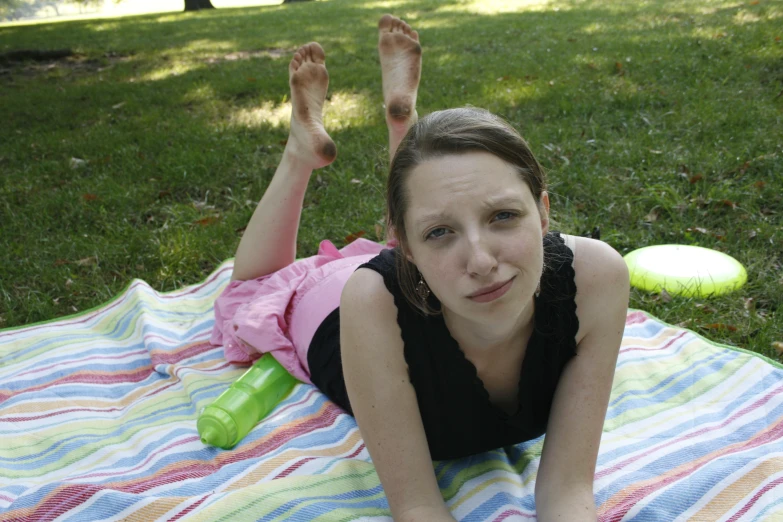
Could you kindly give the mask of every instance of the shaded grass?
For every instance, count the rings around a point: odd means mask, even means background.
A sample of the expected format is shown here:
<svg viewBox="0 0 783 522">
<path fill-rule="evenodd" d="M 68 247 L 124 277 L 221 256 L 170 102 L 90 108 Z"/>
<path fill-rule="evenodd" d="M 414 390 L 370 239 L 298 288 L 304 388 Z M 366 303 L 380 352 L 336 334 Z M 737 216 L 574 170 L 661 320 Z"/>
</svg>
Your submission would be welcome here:
<svg viewBox="0 0 783 522">
<path fill-rule="evenodd" d="M 578 234 L 600 228 L 602 238 L 623 254 L 646 245 L 666 243 L 694 244 L 727 252 L 748 267 L 749 282 L 740 292 L 705 300 L 632 292 L 631 305 L 724 343 L 741 346 L 780 360 L 771 343 L 783 341 L 783 287 L 781 234 L 783 145 L 781 120 L 783 79 L 782 2 L 693 1 L 687 3 L 659 0 L 643 2 L 554 0 L 550 2 L 386 1 L 345 0 L 291 5 L 0 28 L 0 50 L 70 47 L 80 56 L 52 64 L 6 66 L 0 75 L 0 302 L 0 327 L 21 325 L 74 313 L 108 300 L 134 278 L 142 278 L 163 292 L 200 280 L 223 260 L 233 256 L 240 236 L 277 165 L 287 133 L 287 61 L 299 44 L 316 39 L 325 47 L 331 80 L 325 125 L 340 149 L 337 161 L 314 176 L 306 197 L 298 240 L 300 256 L 312 255 L 325 237 L 342 246 L 347 235 L 361 231 L 373 240 L 381 217 L 387 156 L 375 28 L 380 14 L 392 10 L 419 28 L 425 51 L 418 113 L 467 104 L 485 107 L 509 119 L 522 132 L 549 173 L 556 228 Z M 71 169 L 71 158 L 84 159 L 87 164 Z"/>
</svg>

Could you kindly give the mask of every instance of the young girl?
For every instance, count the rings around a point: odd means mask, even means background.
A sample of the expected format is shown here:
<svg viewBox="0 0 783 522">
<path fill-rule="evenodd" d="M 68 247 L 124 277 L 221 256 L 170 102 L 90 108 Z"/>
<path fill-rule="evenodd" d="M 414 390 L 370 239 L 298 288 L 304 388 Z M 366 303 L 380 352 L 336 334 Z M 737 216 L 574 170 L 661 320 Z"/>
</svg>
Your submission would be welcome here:
<svg viewBox="0 0 783 522">
<path fill-rule="evenodd" d="M 223 345 L 228 360 L 249 361 L 269 351 L 299 380 L 313 384 L 355 418 L 378 473 L 395 520 L 453 520 L 441 496 L 431 460 L 458 458 L 546 436 L 535 487 L 538 520 L 596 520 L 592 481 L 628 304 L 629 278 L 623 258 L 608 245 L 596 240 L 549 232 L 549 203 L 544 172 L 522 137 L 505 121 L 483 110 L 469 108 L 438 111 L 418 121 L 415 105 L 421 68 L 421 48 L 417 32 L 401 20 L 386 14 L 379 22 L 379 47 L 391 160 L 387 191 L 387 245 L 359 239 L 340 250 L 323 240 L 317 255 L 296 262 L 296 238 L 304 194 L 312 171 L 335 160 L 336 146 L 323 128 L 321 112 L 329 81 L 322 48 L 315 42 L 302 46 L 289 64 L 292 107 L 291 133 L 278 169 L 250 221 L 237 250 L 232 281 L 215 304 L 216 322 L 211 342 Z"/>
</svg>

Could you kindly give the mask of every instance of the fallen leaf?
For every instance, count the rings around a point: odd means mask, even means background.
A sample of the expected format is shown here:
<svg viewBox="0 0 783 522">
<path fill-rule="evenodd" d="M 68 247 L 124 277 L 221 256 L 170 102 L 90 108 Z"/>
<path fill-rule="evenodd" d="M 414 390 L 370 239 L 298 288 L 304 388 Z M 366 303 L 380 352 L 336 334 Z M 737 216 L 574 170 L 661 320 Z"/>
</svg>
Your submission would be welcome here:
<svg viewBox="0 0 783 522">
<path fill-rule="evenodd" d="M 737 327 L 733 326 L 734 325 L 729 325 L 722 323 L 711 323 L 713 324 L 703 325 L 702 328 L 709 329 L 722 330 L 737 331 Z"/>
<path fill-rule="evenodd" d="M 750 297 L 751 298 L 743 298 L 743 305 L 746 310 L 751 313 L 755 312 L 756 307 L 754 298 Z"/>
<path fill-rule="evenodd" d="M 78 309 L 74 306 L 72 304 L 71 308 L 74 312 L 78 312 Z"/>
<path fill-rule="evenodd" d="M 659 212 L 657 208 L 654 208 L 645 216 L 644 220 L 649 223 L 656 222 L 659 217 Z"/>
<path fill-rule="evenodd" d="M 58 297 L 53 299 L 53 304 L 58 304 L 60 297 Z"/>
<path fill-rule="evenodd" d="M 88 193 L 86 193 L 82 195 L 82 196 L 85 201 L 93 201 L 98 199 L 98 196 L 94 194 Z"/>
<path fill-rule="evenodd" d="M 748 239 L 754 239 L 757 235 L 757 230 L 751 229 L 748 233 Z"/>
<path fill-rule="evenodd" d="M 165 197 L 169 197 L 171 196 L 171 192 L 168 190 L 161 190 L 163 191 L 159 191 L 158 198 L 159 199 L 161 199 Z"/>
<path fill-rule="evenodd" d="M 763 181 L 758 181 L 754 183 L 754 187 L 758 189 L 763 189 L 765 186 L 765 182 Z"/>
<path fill-rule="evenodd" d="M 714 313 L 715 309 L 705 304 L 701 303 L 698 303 L 694 306 L 702 311 L 702 312 L 707 313 Z"/>
<path fill-rule="evenodd" d="M 64 259 L 58 259 L 52 264 L 56 267 L 58 267 L 69 263 L 69 261 Z"/>
<path fill-rule="evenodd" d="M 707 234 L 710 232 L 706 229 L 701 227 L 690 227 L 686 228 L 687 233 L 688 232 L 698 232 L 703 234 Z"/>
<path fill-rule="evenodd" d="M 195 221 L 194 224 L 198 224 L 202 226 L 206 226 L 215 222 L 219 220 L 221 216 L 208 216 L 206 217 Z"/>
<path fill-rule="evenodd" d="M 356 184 L 362 184 L 362 181 L 358 179 L 354 178 L 352 180 L 351 178 L 351 183 Z"/>
<path fill-rule="evenodd" d="M 112 106 L 112 110 L 113 108 L 115 110 L 120 108 L 126 104 L 126 102 L 122 101 L 124 102 L 121 102 Z"/>
<path fill-rule="evenodd" d="M 783 354 L 783 342 L 777 341 L 771 343 L 773 348 L 777 350 L 782 356 Z"/>
<path fill-rule="evenodd" d="M 73 283 L 73 281 L 69 278 L 68 278 L 65 283 L 66 288 L 70 287 Z"/>
<path fill-rule="evenodd" d="M 87 164 L 87 161 L 83 159 L 72 157 L 70 160 L 70 165 L 71 169 L 75 169 L 83 167 Z"/>
<path fill-rule="evenodd" d="M 689 178 L 689 182 L 692 184 L 694 184 L 704 178 L 702 174 L 695 174 Z"/>
<path fill-rule="evenodd" d="M 665 289 L 661 289 L 660 296 L 662 302 L 668 303 L 672 301 L 672 297 L 671 296 Z"/>
<path fill-rule="evenodd" d="M 75 263 L 80 266 L 83 266 L 91 264 L 97 263 L 98 259 L 97 256 L 89 256 L 91 257 L 84 258 L 77 261 Z"/>
<path fill-rule="evenodd" d="M 615 61 L 615 68 L 617 72 L 620 72 L 622 70 L 623 66 L 623 65 L 621 62 L 617 61 L 616 63 Z"/>
<path fill-rule="evenodd" d="M 365 231 L 361 229 L 361 231 L 354 233 L 349 234 L 349 235 L 344 238 L 346 243 L 347 244 L 351 243 L 357 239 L 365 235 Z"/>
</svg>

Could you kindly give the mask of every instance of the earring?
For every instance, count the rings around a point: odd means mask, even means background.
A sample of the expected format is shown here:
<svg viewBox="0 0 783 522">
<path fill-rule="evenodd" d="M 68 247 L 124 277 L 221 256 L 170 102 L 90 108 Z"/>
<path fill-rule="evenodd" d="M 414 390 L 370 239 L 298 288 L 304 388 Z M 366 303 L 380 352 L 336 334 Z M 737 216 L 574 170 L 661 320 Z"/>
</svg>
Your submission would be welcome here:
<svg viewBox="0 0 783 522">
<path fill-rule="evenodd" d="M 540 296 L 541 290 L 541 283 L 539 280 L 539 282 L 536 289 L 535 293 L 535 297 L 538 298 Z"/>
<path fill-rule="evenodd" d="M 425 281 L 424 282 L 423 277 L 420 272 L 420 279 L 417 285 L 415 290 L 417 294 L 422 301 L 426 301 L 429 296 L 431 292 Z"/>
</svg>

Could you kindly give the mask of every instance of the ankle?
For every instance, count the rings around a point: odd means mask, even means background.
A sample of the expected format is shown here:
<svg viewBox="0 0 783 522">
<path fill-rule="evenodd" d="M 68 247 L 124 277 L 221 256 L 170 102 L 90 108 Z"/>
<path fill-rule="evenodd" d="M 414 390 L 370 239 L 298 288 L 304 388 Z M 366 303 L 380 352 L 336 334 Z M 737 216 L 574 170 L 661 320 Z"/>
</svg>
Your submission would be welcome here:
<svg viewBox="0 0 783 522">
<path fill-rule="evenodd" d="M 288 170 L 293 173 L 309 176 L 314 169 L 312 153 L 308 151 L 303 147 L 297 144 L 293 138 L 289 137 L 288 141 L 283 152 L 281 160 L 281 164 L 285 163 Z"/>
<path fill-rule="evenodd" d="M 386 119 L 387 127 L 390 141 L 399 142 L 402 140 L 409 130 L 418 120 L 415 110 L 412 115 L 404 119 L 391 117 L 387 112 Z"/>
</svg>

